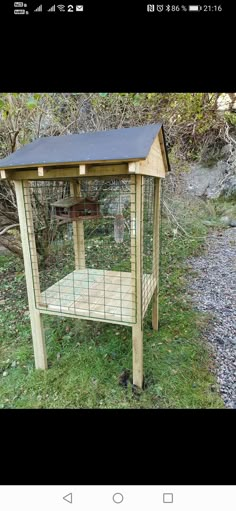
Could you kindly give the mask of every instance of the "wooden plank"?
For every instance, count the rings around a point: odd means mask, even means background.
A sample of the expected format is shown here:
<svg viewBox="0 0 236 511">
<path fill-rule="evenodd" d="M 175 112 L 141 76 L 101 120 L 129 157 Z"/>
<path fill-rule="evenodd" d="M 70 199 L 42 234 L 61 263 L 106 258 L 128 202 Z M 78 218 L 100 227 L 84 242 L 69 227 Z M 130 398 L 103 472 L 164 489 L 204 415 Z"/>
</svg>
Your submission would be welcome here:
<svg viewBox="0 0 236 511">
<path fill-rule="evenodd" d="M 15 170 L 17 171 L 10 170 L 6 171 L 6 179 L 11 180 L 33 180 L 54 179 L 62 179 L 76 177 L 86 177 L 90 176 L 95 177 L 122 175 L 128 174 L 128 164 L 122 164 L 118 165 L 86 165 L 86 173 L 81 175 L 80 172 L 80 167 L 55 168 L 51 169 L 47 167 L 46 170 L 44 166 L 44 176 L 38 176 L 38 170 Z"/>
<path fill-rule="evenodd" d="M 145 160 L 145 158 L 135 158 L 131 157 L 133 158 L 127 158 L 122 160 L 118 159 L 106 160 L 98 160 L 90 161 L 83 162 L 85 161 L 64 162 L 60 162 L 60 167 L 63 168 L 76 167 L 80 165 L 90 165 L 97 166 L 95 165 L 109 166 L 112 164 L 126 164 L 126 166 L 129 162 Z M 43 164 L 37 164 L 38 165 L 30 164 L 28 165 L 17 165 L 13 167 L 8 167 L 8 169 L 13 171 L 16 169 L 22 169 L 20 170 L 28 169 L 33 169 L 31 168 L 39 169 L 37 168 Z M 44 168 L 55 168 L 56 162 L 52 162 L 54 163 L 43 163 Z M 1 166 L 0 164 L 0 168 L 1 170 Z"/>
<path fill-rule="evenodd" d="M 34 228 L 33 215 L 31 200 L 30 189 L 28 181 L 23 182 L 24 205 L 27 224 L 27 229 L 30 252 L 32 271 L 33 275 L 34 285 L 34 290 L 36 305 L 37 306 L 39 301 L 41 297 L 40 288 L 39 271 L 38 266 L 38 259 L 36 247 Z"/>
<path fill-rule="evenodd" d="M 132 328 L 133 356 L 133 384 L 142 389 L 143 383 L 143 337 L 142 314 L 142 176 L 136 174 L 136 182 L 135 186 L 136 192 L 135 217 L 136 243 L 136 254 L 135 258 L 136 262 L 136 324 Z"/>
<path fill-rule="evenodd" d="M 143 223 L 144 211 L 144 205 L 146 209 L 148 207 L 145 203 L 146 199 L 145 195 L 146 189 L 146 187 L 148 192 L 149 190 L 149 181 L 144 175 L 142 178 L 142 214 L 141 212 L 142 218 L 142 229 L 141 238 L 142 242 L 141 259 L 142 265 L 141 263 L 142 274 L 141 272 L 142 284 L 142 321 L 143 321 L 148 304 L 150 300 L 149 296 L 152 277 L 151 275 L 144 275 L 143 270 L 143 261 L 144 239 L 144 235 L 145 235 Z M 151 197 L 147 199 L 151 200 Z"/>
<path fill-rule="evenodd" d="M 31 259 L 33 252 L 35 256 L 35 243 L 32 222 L 32 212 L 30 209 L 28 199 L 26 198 L 26 205 L 23 190 L 23 182 L 16 181 L 15 186 L 19 218 L 23 253 L 27 288 L 32 333 L 35 361 L 36 369 L 47 369 L 47 361 L 45 341 L 44 332 L 40 312 L 36 308 L 34 289 L 34 285 L 35 271 L 37 273 L 37 257 L 34 263 L 34 272 Z M 29 227 L 27 223 L 27 220 L 31 222 Z M 27 233 L 30 226 L 29 236 Z M 26 197 L 27 197 L 28 190 L 27 188 L 26 193 Z M 26 215 L 26 208 L 28 217 Z"/>
<path fill-rule="evenodd" d="M 163 134 L 163 129 L 161 129 L 158 135 L 161 150 L 164 162 L 166 173 L 169 171 L 169 167 L 167 159 L 166 151 L 165 146 Z"/>
<path fill-rule="evenodd" d="M 46 173 L 46 169 L 45 171 L 43 167 L 38 167 L 38 176 L 40 177 L 44 177 Z"/>
<path fill-rule="evenodd" d="M 63 314 L 60 312 L 47 309 L 48 310 L 43 310 L 42 309 L 41 314 L 51 315 L 55 316 L 72 318 L 77 319 L 83 319 L 93 321 L 95 321 L 119 325 L 128 326 L 132 327 L 132 322 L 126 321 L 128 320 L 121 321 L 110 318 L 102 319 L 104 318 L 96 317 L 86 316 L 82 314 L 78 314 L 70 313 L 63 312 Z"/>
<path fill-rule="evenodd" d="M 83 220 L 79 219 L 72 222 L 73 228 L 73 240 L 74 244 L 75 262 L 75 269 L 83 269 L 86 267 L 85 260 L 85 255 L 84 232 L 84 225 Z M 76 196 L 80 196 L 80 183 L 72 182 L 70 184 L 70 190 L 72 197 Z"/>
<path fill-rule="evenodd" d="M 153 273 L 156 284 L 155 290 L 153 295 L 152 318 L 152 325 L 154 330 L 158 330 L 159 314 L 159 246 L 160 242 L 159 238 L 160 222 L 160 210 L 161 188 L 161 179 L 156 177 L 154 185 L 154 219 L 153 228 Z"/>
<path fill-rule="evenodd" d="M 79 167 L 80 171 L 80 175 L 85 175 L 86 173 L 86 165 L 80 165 Z"/>
<path fill-rule="evenodd" d="M 136 179 L 135 175 L 131 175 L 130 180 L 130 191 L 131 195 L 130 199 L 131 231 L 131 248 L 130 246 L 131 252 L 131 273 L 133 281 L 136 283 L 136 218 L 135 214 L 136 202 L 136 196 L 135 179 Z M 132 293 L 132 298 L 133 302 L 135 305 L 135 312 L 136 310 L 136 284 L 133 288 Z M 134 164 L 130 163 L 129 167 Z"/>
<path fill-rule="evenodd" d="M 109 173 L 110 173 L 110 175 L 120 174 L 118 173 L 124 174 L 128 173 L 128 163 L 119 163 L 121 164 L 97 165 L 92 164 L 86 165 L 86 169 L 87 173 L 92 174 L 95 172 L 100 172 L 105 175 Z"/>
<path fill-rule="evenodd" d="M 131 173 L 138 174 L 139 172 L 139 162 L 131 162 L 133 163 L 129 163 L 128 166 L 128 170 L 131 175 Z"/>
<path fill-rule="evenodd" d="M 144 317 L 146 312 L 149 304 L 153 296 L 156 286 L 156 281 L 155 281 L 153 276 L 151 275 L 146 275 L 148 282 L 146 279 L 145 283 L 147 286 L 147 294 L 145 297 L 145 302 L 143 301 L 142 307 L 143 319 Z M 145 277 L 144 275 L 143 277 Z"/>
<path fill-rule="evenodd" d="M 132 287 L 136 284 L 132 280 L 132 276 L 130 272 L 126 272 L 95 270 L 90 268 L 85 270 L 76 270 L 65 277 L 42 293 L 42 299 L 47 305 L 47 310 L 53 312 L 74 314 L 80 317 L 82 316 L 120 321 L 122 323 L 135 323 L 135 305 L 132 300 Z"/>
</svg>

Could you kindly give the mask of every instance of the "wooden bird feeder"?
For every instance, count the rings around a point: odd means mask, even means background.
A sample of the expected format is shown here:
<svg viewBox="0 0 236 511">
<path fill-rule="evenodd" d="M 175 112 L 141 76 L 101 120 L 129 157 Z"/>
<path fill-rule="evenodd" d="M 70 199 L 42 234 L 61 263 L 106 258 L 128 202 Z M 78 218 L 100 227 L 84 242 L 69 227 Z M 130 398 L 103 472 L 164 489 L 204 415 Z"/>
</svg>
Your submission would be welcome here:
<svg viewBox="0 0 236 511">
<path fill-rule="evenodd" d="M 46 345 L 42 319 L 44 314 L 127 325 L 132 328 L 133 355 L 133 383 L 140 388 L 143 384 L 143 322 L 148 306 L 152 300 L 152 326 L 158 331 L 159 255 L 160 191 L 161 181 L 169 170 L 169 166 L 162 123 L 145 126 L 63 136 L 43 137 L 23 147 L 0 161 L 1 179 L 14 181 L 17 200 L 31 323 L 36 368 L 47 369 Z M 46 270 L 42 269 L 43 253 L 47 259 Z M 52 244 L 43 251 L 42 247 L 46 240 Z M 56 228 L 54 232 L 47 236 L 47 230 Z M 50 254 L 53 262 L 49 266 Z"/>
<path fill-rule="evenodd" d="M 51 205 L 55 210 L 55 217 L 58 219 L 65 219 L 71 220 L 81 219 L 79 220 L 86 219 L 97 219 L 100 215 L 99 207 L 99 203 L 95 200 L 91 198 L 85 197 L 86 198 L 80 197 L 70 197 L 68 198 L 64 198 L 52 203 Z"/>
</svg>

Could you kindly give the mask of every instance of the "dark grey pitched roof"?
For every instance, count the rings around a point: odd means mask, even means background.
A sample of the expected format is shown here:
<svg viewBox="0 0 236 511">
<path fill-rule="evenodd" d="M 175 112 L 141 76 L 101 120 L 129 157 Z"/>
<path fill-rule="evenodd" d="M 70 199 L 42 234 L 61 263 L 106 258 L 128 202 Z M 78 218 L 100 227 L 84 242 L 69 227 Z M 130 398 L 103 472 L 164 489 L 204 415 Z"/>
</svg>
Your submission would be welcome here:
<svg viewBox="0 0 236 511">
<path fill-rule="evenodd" d="M 18 150 L 0 161 L 0 168 L 30 167 L 39 165 L 56 164 L 70 164 L 74 162 L 85 163 L 91 162 L 120 160 L 145 159 L 156 136 L 162 127 L 162 123 L 158 124 L 96 132 L 90 132 L 79 134 L 46 137 L 40 138 Z"/>
</svg>

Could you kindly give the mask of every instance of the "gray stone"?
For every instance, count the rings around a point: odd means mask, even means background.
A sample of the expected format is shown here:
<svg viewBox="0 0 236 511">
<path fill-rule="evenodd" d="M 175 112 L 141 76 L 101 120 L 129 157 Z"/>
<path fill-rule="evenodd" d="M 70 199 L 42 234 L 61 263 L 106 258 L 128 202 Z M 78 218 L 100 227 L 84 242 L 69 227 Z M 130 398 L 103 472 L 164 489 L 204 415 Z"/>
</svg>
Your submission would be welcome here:
<svg viewBox="0 0 236 511">
<path fill-rule="evenodd" d="M 190 167 L 190 171 L 186 174 L 187 188 L 190 193 L 197 196 L 202 196 L 213 197 L 217 195 L 217 186 L 220 181 L 224 178 L 225 172 L 225 164 L 219 161 L 218 164 L 211 167 L 204 166 L 200 164 L 195 164 Z"/>
<path fill-rule="evenodd" d="M 223 196 L 228 199 L 232 199 L 236 198 L 236 175 L 230 175 L 224 182 L 221 188 L 221 192 L 220 195 Z"/>
<path fill-rule="evenodd" d="M 183 179 L 186 190 L 189 194 L 201 197 L 212 198 L 224 197 L 228 200 L 236 198 L 236 149 L 232 151 L 232 144 L 228 144 L 219 151 L 218 157 L 216 157 L 212 165 L 209 161 L 205 164 L 199 162 L 191 165 L 188 172 L 183 175 L 184 179 Z"/>
<path fill-rule="evenodd" d="M 227 216 L 222 216 L 220 219 L 221 223 L 227 226 L 230 225 L 230 218 Z"/>
<path fill-rule="evenodd" d="M 232 150 L 231 144 L 227 144 L 223 146 L 220 151 L 220 156 L 221 158 L 226 157 L 231 154 L 231 148 Z"/>
</svg>

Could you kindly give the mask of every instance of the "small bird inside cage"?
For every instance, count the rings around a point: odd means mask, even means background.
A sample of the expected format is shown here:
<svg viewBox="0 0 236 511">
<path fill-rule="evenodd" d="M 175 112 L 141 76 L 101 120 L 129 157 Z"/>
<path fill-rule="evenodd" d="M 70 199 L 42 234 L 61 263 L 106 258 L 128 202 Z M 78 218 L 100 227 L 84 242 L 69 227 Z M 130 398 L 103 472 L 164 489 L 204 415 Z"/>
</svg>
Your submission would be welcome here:
<svg viewBox="0 0 236 511">
<path fill-rule="evenodd" d="M 122 243 L 124 240 L 124 232 L 125 220 L 122 214 L 117 214 L 115 218 L 114 225 L 114 238 L 117 244 L 118 243 Z"/>
</svg>

